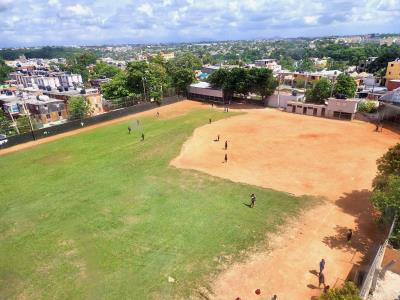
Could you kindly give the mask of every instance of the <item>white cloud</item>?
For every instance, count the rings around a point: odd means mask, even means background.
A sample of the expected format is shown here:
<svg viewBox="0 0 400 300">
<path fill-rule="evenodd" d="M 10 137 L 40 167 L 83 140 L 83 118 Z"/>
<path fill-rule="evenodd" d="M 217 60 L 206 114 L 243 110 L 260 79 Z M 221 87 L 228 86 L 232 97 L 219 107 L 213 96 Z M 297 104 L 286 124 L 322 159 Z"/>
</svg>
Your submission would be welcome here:
<svg viewBox="0 0 400 300">
<path fill-rule="evenodd" d="M 61 5 L 59 0 L 48 0 L 48 5 L 54 7 L 60 7 L 60 5 Z"/>
<path fill-rule="evenodd" d="M 80 4 L 76 4 L 71 6 L 66 7 L 66 9 L 65 10 L 73 15 L 83 17 L 91 16 L 93 14 L 91 9 L 88 7 Z"/>
<path fill-rule="evenodd" d="M 148 3 L 144 3 L 140 5 L 137 10 L 140 12 L 145 14 L 150 17 L 151 16 L 153 16 L 153 7 Z"/>
</svg>

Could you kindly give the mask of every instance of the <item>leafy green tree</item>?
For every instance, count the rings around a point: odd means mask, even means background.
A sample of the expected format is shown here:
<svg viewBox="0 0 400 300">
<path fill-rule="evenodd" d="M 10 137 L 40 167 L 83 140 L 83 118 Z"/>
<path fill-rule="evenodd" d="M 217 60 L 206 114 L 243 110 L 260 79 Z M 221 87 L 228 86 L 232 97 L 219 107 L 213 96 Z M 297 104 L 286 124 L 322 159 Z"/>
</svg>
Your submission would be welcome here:
<svg viewBox="0 0 400 300">
<path fill-rule="evenodd" d="M 299 79 L 297 80 L 296 80 L 294 85 L 295 85 L 296 88 L 305 88 L 306 83 L 305 80 Z"/>
<path fill-rule="evenodd" d="M 93 73 L 91 74 L 91 78 L 95 79 L 102 78 L 111 78 L 120 73 L 122 70 L 116 66 L 112 65 L 102 62 L 98 63 L 96 63 L 96 64 L 93 68 Z"/>
<path fill-rule="evenodd" d="M 9 73 L 13 71 L 13 68 L 12 68 L 5 64 L 6 63 L 2 60 L 0 60 L 0 84 L 5 82 L 8 78 Z"/>
<path fill-rule="evenodd" d="M 372 113 L 376 112 L 377 111 L 377 107 L 375 102 L 373 101 L 362 101 L 358 104 L 358 108 L 357 108 L 359 112 Z"/>
<path fill-rule="evenodd" d="M 145 82 L 149 96 L 152 99 L 159 101 L 161 100 L 163 95 L 163 91 L 166 87 L 167 75 L 165 67 L 163 65 L 156 63 L 150 63 L 148 66 L 148 70 Z"/>
<path fill-rule="evenodd" d="M 9 131 L 12 126 L 12 122 L 11 121 L 6 115 L 3 111 L 3 110 L 0 109 L 0 133 L 3 134 L 8 134 Z"/>
<path fill-rule="evenodd" d="M 129 90 L 128 85 L 127 75 L 123 72 L 121 72 L 113 77 L 110 81 L 101 85 L 101 90 L 103 94 L 106 99 L 113 99 L 125 97 L 134 95 L 134 93 L 133 93 Z"/>
<path fill-rule="evenodd" d="M 175 87 L 177 93 L 180 94 L 186 94 L 187 88 L 189 85 L 195 81 L 195 75 L 192 69 L 188 68 L 182 68 L 174 67 L 169 70 L 169 74 L 171 77 L 172 82 L 172 86 Z"/>
<path fill-rule="evenodd" d="M 183 68 L 188 68 L 194 70 L 200 69 L 202 65 L 202 62 L 200 58 L 193 54 L 189 52 L 188 52 L 181 54 L 176 57 L 172 60 L 171 59 L 170 63 L 173 64 L 178 67 Z"/>
<path fill-rule="evenodd" d="M 291 71 L 295 71 L 294 62 L 294 60 L 290 57 L 282 57 L 279 61 L 279 62 L 283 69 L 285 69 Z"/>
<path fill-rule="evenodd" d="M 325 78 L 322 78 L 316 82 L 311 88 L 307 90 L 306 95 L 306 102 L 321 104 L 325 104 L 325 100 L 326 100 L 330 97 L 332 89 L 332 86 L 331 81 Z"/>
<path fill-rule="evenodd" d="M 147 62 L 143 61 L 134 61 L 129 63 L 128 64 L 126 69 L 127 75 L 127 88 L 131 91 L 136 94 L 141 94 L 144 96 L 146 92 L 146 83 L 148 78 L 147 77 L 149 70 L 149 68 Z"/>
<path fill-rule="evenodd" d="M 376 188 L 372 194 L 371 201 L 375 207 L 381 212 L 381 219 L 384 223 L 389 224 L 392 222 L 393 218 L 396 214 L 399 215 L 400 211 L 400 174 L 395 175 L 390 175 L 384 179 L 385 181 L 380 188 Z"/>
<path fill-rule="evenodd" d="M 314 71 L 316 70 L 315 65 L 312 60 L 308 59 L 310 58 L 306 58 L 302 60 L 297 69 L 300 71 Z"/>
<path fill-rule="evenodd" d="M 278 81 L 274 78 L 271 70 L 266 68 L 253 68 L 248 71 L 249 75 L 250 85 L 250 91 L 261 96 L 261 100 L 265 103 L 267 97 L 273 94 L 278 85 Z"/>
<path fill-rule="evenodd" d="M 346 75 L 342 73 L 337 77 L 334 89 L 334 94 L 337 95 L 345 95 L 347 98 L 351 98 L 355 96 L 355 93 L 357 89 L 357 85 L 354 79 L 348 75 Z"/>
<path fill-rule="evenodd" d="M 80 119 L 89 116 L 93 111 L 92 107 L 91 107 L 89 102 L 82 96 L 74 96 L 76 97 L 71 97 L 68 102 L 68 112 L 71 120 L 72 119 Z"/>
<path fill-rule="evenodd" d="M 323 294 L 318 298 L 321 300 L 361 300 L 360 296 L 359 295 L 359 290 L 356 285 L 352 282 L 347 282 L 340 288 L 336 288 L 328 290 L 328 292 Z"/>
<path fill-rule="evenodd" d="M 377 167 L 378 171 L 373 183 L 374 190 L 380 190 L 384 189 L 390 175 L 400 176 L 400 143 L 399 143 L 389 149 L 382 157 L 377 160 Z"/>
<path fill-rule="evenodd" d="M 16 125 L 20 134 L 24 133 L 32 131 L 31 130 L 31 126 L 30 121 L 28 116 L 22 116 L 17 119 L 16 120 Z M 35 122 L 32 122 L 32 126 L 36 129 Z"/>
<path fill-rule="evenodd" d="M 335 60 L 331 58 L 329 58 L 327 64 L 327 69 L 330 70 L 339 70 L 343 72 L 348 66 L 348 62 L 346 61 L 341 61 Z"/>
</svg>

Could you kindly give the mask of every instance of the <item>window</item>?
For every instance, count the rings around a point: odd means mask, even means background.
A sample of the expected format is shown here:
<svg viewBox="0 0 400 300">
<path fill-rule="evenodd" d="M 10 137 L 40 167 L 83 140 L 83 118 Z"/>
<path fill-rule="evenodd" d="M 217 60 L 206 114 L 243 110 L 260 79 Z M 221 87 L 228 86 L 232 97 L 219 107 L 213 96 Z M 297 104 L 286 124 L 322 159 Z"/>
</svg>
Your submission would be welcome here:
<svg viewBox="0 0 400 300">
<path fill-rule="evenodd" d="M 394 67 L 394 64 L 391 64 L 391 67 Z"/>
<path fill-rule="evenodd" d="M 58 113 L 58 117 L 59 115 L 61 118 L 62 114 L 60 110 Z"/>
<path fill-rule="evenodd" d="M 47 119 L 50 119 L 51 117 L 50 113 L 49 115 L 48 113 L 46 116 Z"/>
</svg>

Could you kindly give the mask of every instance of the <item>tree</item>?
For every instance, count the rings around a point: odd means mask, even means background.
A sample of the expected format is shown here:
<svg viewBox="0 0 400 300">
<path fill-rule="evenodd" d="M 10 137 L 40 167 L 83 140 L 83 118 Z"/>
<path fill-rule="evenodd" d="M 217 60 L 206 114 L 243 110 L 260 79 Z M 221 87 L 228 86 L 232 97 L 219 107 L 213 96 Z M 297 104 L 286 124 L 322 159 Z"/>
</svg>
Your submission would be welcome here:
<svg viewBox="0 0 400 300">
<path fill-rule="evenodd" d="M 175 88 L 177 93 L 180 94 L 186 94 L 187 87 L 192 83 L 195 81 L 195 75 L 192 69 L 188 68 L 181 68 L 175 67 L 169 70 L 169 75 L 171 76 L 172 84 Z"/>
<path fill-rule="evenodd" d="M 316 82 L 311 88 L 307 90 L 306 95 L 306 102 L 321 104 L 325 104 L 325 100 L 326 100 L 330 97 L 332 89 L 332 85 L 330 81 L 326 78 L 322 78 Z"/>
<path fill-rule="evenodd" d="M 278 81 L 273 77 L 272 70 L 265 68 L 253 68 L 248 71 L 249 73 L 250 87 L 250 91 L 261 96 L 261 101 L 265 102 L 267 97 L 273 94 L 278 85 Z"/>
<path fill-rule="evenodd" d="M 148 66 L 148 71 L 146 77 L 145 83 L 147 90 L 147 92 L 150 98 L 156 101 L 160 101 L 161 100 L 163 95 L 163 91 L 166 87 L 166 83 L 167 75 L 166 70 L 163 65 L 156 63 L 150 63 Z"/>
<path fill-rule="evenodd" d="M 373 113 L 377 111 L 377 106 L 375 102 L 376 101 L 369 101 L 365 100 L 367 101 L 362 101 L 358 104 L 358 108 L 356 109 L 360 112 L 371 113 Z"/>
<path fill-rule="evenodd" d="M 114 99 L 133 95 L 135 94 L 131 92 L 128 87 L 127 75 L 123 72 L 121 72 L 113 77 L 110 81 L 101 85 L 101 90 L 103 94 L 106 99 Z"/>
<path fill-rule="evenodd" d="M 357 286 L 352 282 L 346 282 L 341 288 L 330 289 L 327 293 L 323 294 L 318 298 L 321 300 L 361 300 Z"/>
<path fill-rule="evenodd" d="M 22 116 L 17 119 L 16 120 L 16 125 L 20 134 L 24 133 L 32 131 L 31 130 L 31 124 L 28 116 Z M 36 128 L 35 124 L 33 121 L 32 124 L 34 127 L 35 130 Z"/>
<path fill-rule="evenodd" d="M 378 171 L 373 183 L 374 190 L 380 190 L 384 189 L 390 175 L 400 176 L 400 143 L 399 143 L 389 149 L 382 157 L 377 160 L 377 167 Z"/>
<path fill-rule="evenodd" d="M 301 62 L 298 67 L 298 70 L 301 71 L 315 71 L 315 64 L 308 58 L 304 58 L 306 59 L 301 60 Z"/>
<path fill-rule="evenodd" d="M 8 78 L 9 73 L 13 71 L 13 68 L 12 68 L 5 64 L 6 63 L 2 60 L 0 60 L 0 84 L 5 82 Z"/>
<path fill-rule="evenodd" d="M 355 96 L 355 93 L 357 89 L 357 85 L 354 79 L 348 75 L 346 75 L 342 73 L 338 76 L 335 84 L 334 93 L 337 97 L 339 95 L 343 95 L 347 97 L 347 98 L 351 98 Z"/>
<path fill-rule="evenodd" d="M 71 120 L 72 119 L 80 119 L 89 116 L 93 111 L 92 107 L 91 107 L 89 102 L 82 96 L 77 96 L 75 97 L 71 97 L 68 102 L 68 112 Z"/>
<path fill-rule="evenodd" d="M 389 175 L 386 179 L 383 187 L 374 190 L 371 198 L 371 202 L 373 203 L 374 207 L 378 209 L 381 213 L 381 219 L 384 223 L 389 224 L 393 221 L 393 217 L 397 214 L 398 216 L 400 212 L 400 175 Z"/>
<path fill-rule="evenodd" d="M 93 67 L 93 73 L 91 74 L 91 78 L 95 79 L 102 78 L 111 78 L 120 73 L 121 71 L 121 69 L 116 66 L 112 65 L 102 62 L 98 63 Z"/>
<path fill-rule="evenodd" d="M 179 55 L 172 60 L 171 59 L 170 63 L 182 68 L 188 68 L 194 70 L 200 69 L 202 65 L 202 62 L 200 58 L 189 52 L 185 52 L 187 53 L 181 54 Z"/>
<path fill-rule="evenodd" d="M 6 115 L 3 111 L 3 110 L 0 109 L 0 133 L 3 134 L 9 134 L 10 130 L 12 127 L 12 123 L 11 121 Z"/>
</svg>

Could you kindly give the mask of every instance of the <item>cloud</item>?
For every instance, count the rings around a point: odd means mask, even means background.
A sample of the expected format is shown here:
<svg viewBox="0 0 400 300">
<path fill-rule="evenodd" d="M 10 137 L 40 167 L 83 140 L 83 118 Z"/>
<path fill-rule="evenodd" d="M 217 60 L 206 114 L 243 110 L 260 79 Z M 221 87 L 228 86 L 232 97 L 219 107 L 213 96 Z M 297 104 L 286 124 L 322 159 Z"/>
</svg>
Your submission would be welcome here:
<svg viewBox="0 0 400 300">
<path fill-rule="evenodd" d="M 11 6 L 11 4 L 12 0 L 0 0 L 0 12 L 4 11 L 10 8 Z"/>
<path fill-rule="evenodd" d="M 264 38 L 278 35 L 284 37 L 305 36 L 338 35 L 375 32 L 400 32 L 400 0 L 366 0 L 362 1 L 344 0 L 245 0 L 120 0 L 116 1 L 100 0 L 26 0 L 22 1 L 0 0 L 0 47 L 19 45 L 74 44 L 133 43 L 239 39 Z"/>
</svg>

